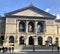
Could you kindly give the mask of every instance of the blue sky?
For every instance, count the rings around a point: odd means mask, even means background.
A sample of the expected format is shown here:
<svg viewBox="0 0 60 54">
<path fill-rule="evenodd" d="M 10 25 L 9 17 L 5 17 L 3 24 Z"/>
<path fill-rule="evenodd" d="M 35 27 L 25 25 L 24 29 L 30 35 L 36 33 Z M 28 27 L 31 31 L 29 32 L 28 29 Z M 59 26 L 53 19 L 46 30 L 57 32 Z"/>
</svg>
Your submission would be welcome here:
<svg viewBox="0 0 60 54">
<path fill-rule="evenodd" d="M 30 2 L 31 3 L 35 6 L 43 10 L 52 14 L 56 14 L 58 18 L 59 16 L 60 18 L 60 0 L 0 0 L 0 15 L 3 16 L 4 14 L 4 12 L 9 12 L 14 10 L 21 9 L 21 8 L 29 6 Z"/>
</svg>

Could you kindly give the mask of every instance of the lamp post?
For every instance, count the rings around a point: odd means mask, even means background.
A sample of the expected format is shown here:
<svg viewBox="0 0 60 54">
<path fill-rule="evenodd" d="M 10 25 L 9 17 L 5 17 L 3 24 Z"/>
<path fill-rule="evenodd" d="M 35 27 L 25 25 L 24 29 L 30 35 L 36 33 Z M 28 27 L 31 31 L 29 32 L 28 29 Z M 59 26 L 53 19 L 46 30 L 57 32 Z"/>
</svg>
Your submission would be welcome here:
<svg viewBox="0 0 60 54">
<path fill-rule="evenodd" d="M 33 52 L 35 52 L 35 45 L 33 43 Z"/>
<path fill-rule="evenodd" d="M 57 40 L 57 51 L 59 51 L 59 45 Z"/>
<path fill-rule="evenodd" d="M 52 53 L 53 51 L 53 43 L 52 45 Z"/>
<path fill-rule="evenodd" d="M 35 44 L 33 42 L 33 52 L 35 52 Z M 33 36 L 34 40 L 36 37 L 37 36 Z M 35 40 L 34 41 L 35 43 Z"/>
</svg>

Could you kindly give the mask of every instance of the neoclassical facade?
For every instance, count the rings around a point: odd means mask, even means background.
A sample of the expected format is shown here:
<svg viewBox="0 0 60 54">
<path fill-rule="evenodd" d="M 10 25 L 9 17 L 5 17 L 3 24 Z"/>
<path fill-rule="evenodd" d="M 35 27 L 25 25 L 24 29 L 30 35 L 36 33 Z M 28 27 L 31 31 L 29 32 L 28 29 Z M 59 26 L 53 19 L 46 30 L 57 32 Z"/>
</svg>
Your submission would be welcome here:
<svg viewBox="0 0 60 54">
<path fill-rule="evenodd" d="M 60 18 L 59 20 L 55 18 L 57 17 L 55 16 L 54 16 L 42 10 L 41 10 L 38 8 L 32 5 L 33 6 L 30 6 L 20 9 L 10 12 L 5 14 L 5 17 L 0 17 L 0 26 L 1 24 L 0 29 L 0 46 L 9 47 L 14 47 L 14 50 L 23 50 L 25 46 L 29 46 L 27 47 L 35 45 L 37 46 L 40 45 L 38 46 L 47 45 L 52 45 L 52 44 L 60 47 Z"/>
</svg>

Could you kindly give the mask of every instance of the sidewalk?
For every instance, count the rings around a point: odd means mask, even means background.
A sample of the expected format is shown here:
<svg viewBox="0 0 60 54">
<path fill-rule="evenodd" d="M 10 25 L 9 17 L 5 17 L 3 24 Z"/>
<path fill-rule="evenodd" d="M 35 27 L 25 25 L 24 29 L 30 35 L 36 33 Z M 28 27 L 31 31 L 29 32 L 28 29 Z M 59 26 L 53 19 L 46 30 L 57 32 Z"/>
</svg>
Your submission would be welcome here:
<svg viewBox="0 0 60 54">
<path fill-rule="evenodd" d="M 18 53 L 27 53 L 27 52 L 33 52 L 33 50 L 22 50 L 22 51 L 19 51 L 18 50 L 17 51 L 15 50 L 15 53 L 19 52 Z M 57 52 L 58 50 L 56 50 L 54 49 L 54 50 L 44 50 L 42 49 L 42 50 L 35 50 L 35 52 L 39 52 L 39 51 L 56 51 Z M 60 50 L 59 50 L 60 51 Z"/>
<path fill-rule="evenodd" d="M 34 50 L 36 51 L 30 50 L 23 50 L 21 51 L 15 50 L 15 52 L 3 52 L 6 54 L 50 54 L 48 53 L 52 54 L 56 54 L 60 53 L 60 49 L 59 51 L 55 50 L 51 51 L 53 50 Z M 3 54 L 2 51 L 0 54 Z"/>
<path fill-rule="evenodd" d="M 40 50 L 39 49 L 34 51 L 58 51 L 58 50 L 52 50 L 52 49 L 51 50 L 46 50 L 44 49 L 44 50 L 43 49 Z M 22 50 L 22 51 L 33 51 L 33 50 Z M 59 51 L 60 51 L 60 50 Z"/>
</svg>

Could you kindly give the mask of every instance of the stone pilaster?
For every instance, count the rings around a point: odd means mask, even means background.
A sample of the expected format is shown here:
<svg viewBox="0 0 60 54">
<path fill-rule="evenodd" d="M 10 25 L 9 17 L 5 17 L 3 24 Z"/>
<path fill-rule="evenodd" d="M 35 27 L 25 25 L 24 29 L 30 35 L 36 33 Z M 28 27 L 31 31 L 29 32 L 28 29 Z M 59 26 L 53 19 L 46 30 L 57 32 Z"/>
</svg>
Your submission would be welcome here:
<svg viewBox="0 0 60 54">
<path fill-rule="evenodd" d="M 57 38 L 59 38 L 58 41 L 58 45 L 60 48 L 60 36 Z"/>
<path fill-rule="evenodd" d="M 38 45 L 38 41 L 37 37 L 35 37 L 34 42 L 35 45 Z"/>
<path fill-rule="evenodd" d="M 27 35 L 27 38 L 25 40 L 25 44 L 28 45 L 29 45 L 29 37 Z"/>
</svg>

